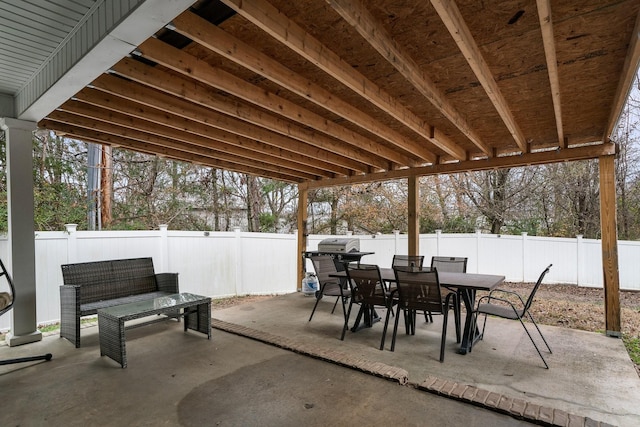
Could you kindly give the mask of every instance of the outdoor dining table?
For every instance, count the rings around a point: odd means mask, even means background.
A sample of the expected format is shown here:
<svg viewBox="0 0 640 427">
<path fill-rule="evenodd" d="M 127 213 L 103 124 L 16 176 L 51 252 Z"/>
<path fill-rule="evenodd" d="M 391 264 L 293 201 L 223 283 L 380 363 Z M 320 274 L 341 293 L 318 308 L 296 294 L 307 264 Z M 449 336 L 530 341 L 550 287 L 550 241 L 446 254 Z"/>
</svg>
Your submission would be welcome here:
<svg viewBox="0 0 640 427">
<path fill-rule="evenodd" d="M 473 312 L 475 303 L 476 293 L 479 290 L 491 291 L 504 282 L 505 276 L 496 275 L 467 273 L 444 272 L 438 272 L 440 285 L 449 288 L 454 288 L 460 291 L 466 311 L 465 321 L 459 353 L 464 355 L 471 350 L 472 342 L 479 338 L 475 326 Z M 391 268 L 380 268 L 381 277 L 383 281 L 391 283 L 396 281 L 394 270 Z M 333 277 L 346 278 L 346 271 L 334 273 Z"/>
</svg>

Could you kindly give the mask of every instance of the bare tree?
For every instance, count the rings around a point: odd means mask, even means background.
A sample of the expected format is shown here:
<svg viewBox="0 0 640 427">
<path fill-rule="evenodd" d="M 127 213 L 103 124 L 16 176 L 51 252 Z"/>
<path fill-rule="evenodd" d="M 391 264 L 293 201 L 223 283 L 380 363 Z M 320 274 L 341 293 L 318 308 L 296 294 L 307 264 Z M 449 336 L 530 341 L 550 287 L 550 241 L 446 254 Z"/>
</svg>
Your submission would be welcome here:
<svg viewBox="0 0 640 427">
<path fill-rule="evenodd" d="M 490 233 L 498 234 L 502 232 L 503 226 L 514 219 L 515 212 L 519 211 L 531 196 L 536 175 L 536 169 L 520 168 L 510 168 L 460 174 L 452 178 L 457 190 L 461 192 L 477 210 L 482 217 Z"/>
</svg>

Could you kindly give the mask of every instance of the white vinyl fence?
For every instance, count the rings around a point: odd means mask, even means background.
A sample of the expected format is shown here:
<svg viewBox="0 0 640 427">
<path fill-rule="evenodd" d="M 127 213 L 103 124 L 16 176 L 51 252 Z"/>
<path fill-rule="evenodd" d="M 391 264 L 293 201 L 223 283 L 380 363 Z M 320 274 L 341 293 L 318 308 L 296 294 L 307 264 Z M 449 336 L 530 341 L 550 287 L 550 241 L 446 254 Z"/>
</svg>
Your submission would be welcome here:
<svg viewBox="0 0 640 427">
<path fill-rule="evenodd" d="M 35 237 L 36 263 L 37 319 L 39 324 L 53 323 L 59 319 L 59 286 L 62 282 L 60 265 L 70 263 L 140 257 L 153 257 L 156 272 L 178 272 L 180 290 L 218 298 L 237 295 L 258 294 L 278 294 L 295 292 L 299 286 L 296 273 L 297 235 L 239 232 L 202 232 L 170 231 L 164 226 L 154 231 L 77 231 L 70 225 L 65 232 L 37 232 Z M 420 236 L 420 252 L 428 258 L 435 255 L 468 257 L 468 272 L 505 275 L 508 281 L 535 281 L 540 273 L 548 264 L 553 263 L 553 267 L 545 279 L 545 283 L 562 283 L 593 287 L 603 287 L 600 241 L 581 238 L 555 238 L 480 234 L 446 234 L 438 232 Z M 361 251 L 375 252 L 362 258 L 362 262 L 378 264 L 382 267 L 389 267 L 394 254 L 407 254 L 408 236 L 396 233 L 391 235 L 358 235 Z M 640 290 L 640 255 L 640 242 L 618 241 L 620 289 Z M 10 271 L 11 266 L 7 238 L 0 238 L 0 257 Z M 308 239 L 308 250 L 315 250 L 322 239 L 336 236 L 312 235 Z M 10 329 L 10 316 L 3 316 L 0 320 L 0 330 Z M 313 271 L 311 263 L 307 260 L 307 270 Z"/>
</svg>

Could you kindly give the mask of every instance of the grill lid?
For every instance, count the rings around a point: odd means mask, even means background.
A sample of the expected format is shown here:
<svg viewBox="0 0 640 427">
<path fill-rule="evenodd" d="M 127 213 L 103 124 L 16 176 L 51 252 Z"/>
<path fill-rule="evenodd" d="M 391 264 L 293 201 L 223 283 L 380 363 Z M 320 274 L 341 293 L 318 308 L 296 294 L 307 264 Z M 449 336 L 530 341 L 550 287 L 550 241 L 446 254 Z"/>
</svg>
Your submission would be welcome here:
<svg viewBox="0 0 640 427">
<path fill-rule="evenodd" d="M 329 238 L 321 241 L 318 245 L 318 252 L 358 252 L 360 249 L 360 244 L 359 239 L 355 238 Z"/>
</svg>

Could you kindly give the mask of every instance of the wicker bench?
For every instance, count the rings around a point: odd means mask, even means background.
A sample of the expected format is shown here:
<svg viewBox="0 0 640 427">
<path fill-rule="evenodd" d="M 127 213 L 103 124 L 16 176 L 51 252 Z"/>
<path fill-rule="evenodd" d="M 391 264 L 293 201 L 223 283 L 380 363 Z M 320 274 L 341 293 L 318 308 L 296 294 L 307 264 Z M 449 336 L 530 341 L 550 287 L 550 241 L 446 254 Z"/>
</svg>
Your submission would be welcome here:
<svg viewBox="0 0 640 427">
<path fill-rule="evenodd" d="M 70 264 L 62 265 L 63 284 L 60 288 L 61 318 L 60 336 L 69 340 L 78 348 L 80 347 L 80 317 L 97 314 L 99 309 L 117 305 L 146 300 L 179 293 L 177 273 L 155 273 L 152 258 L 138 258 Z"/>
</svg>

